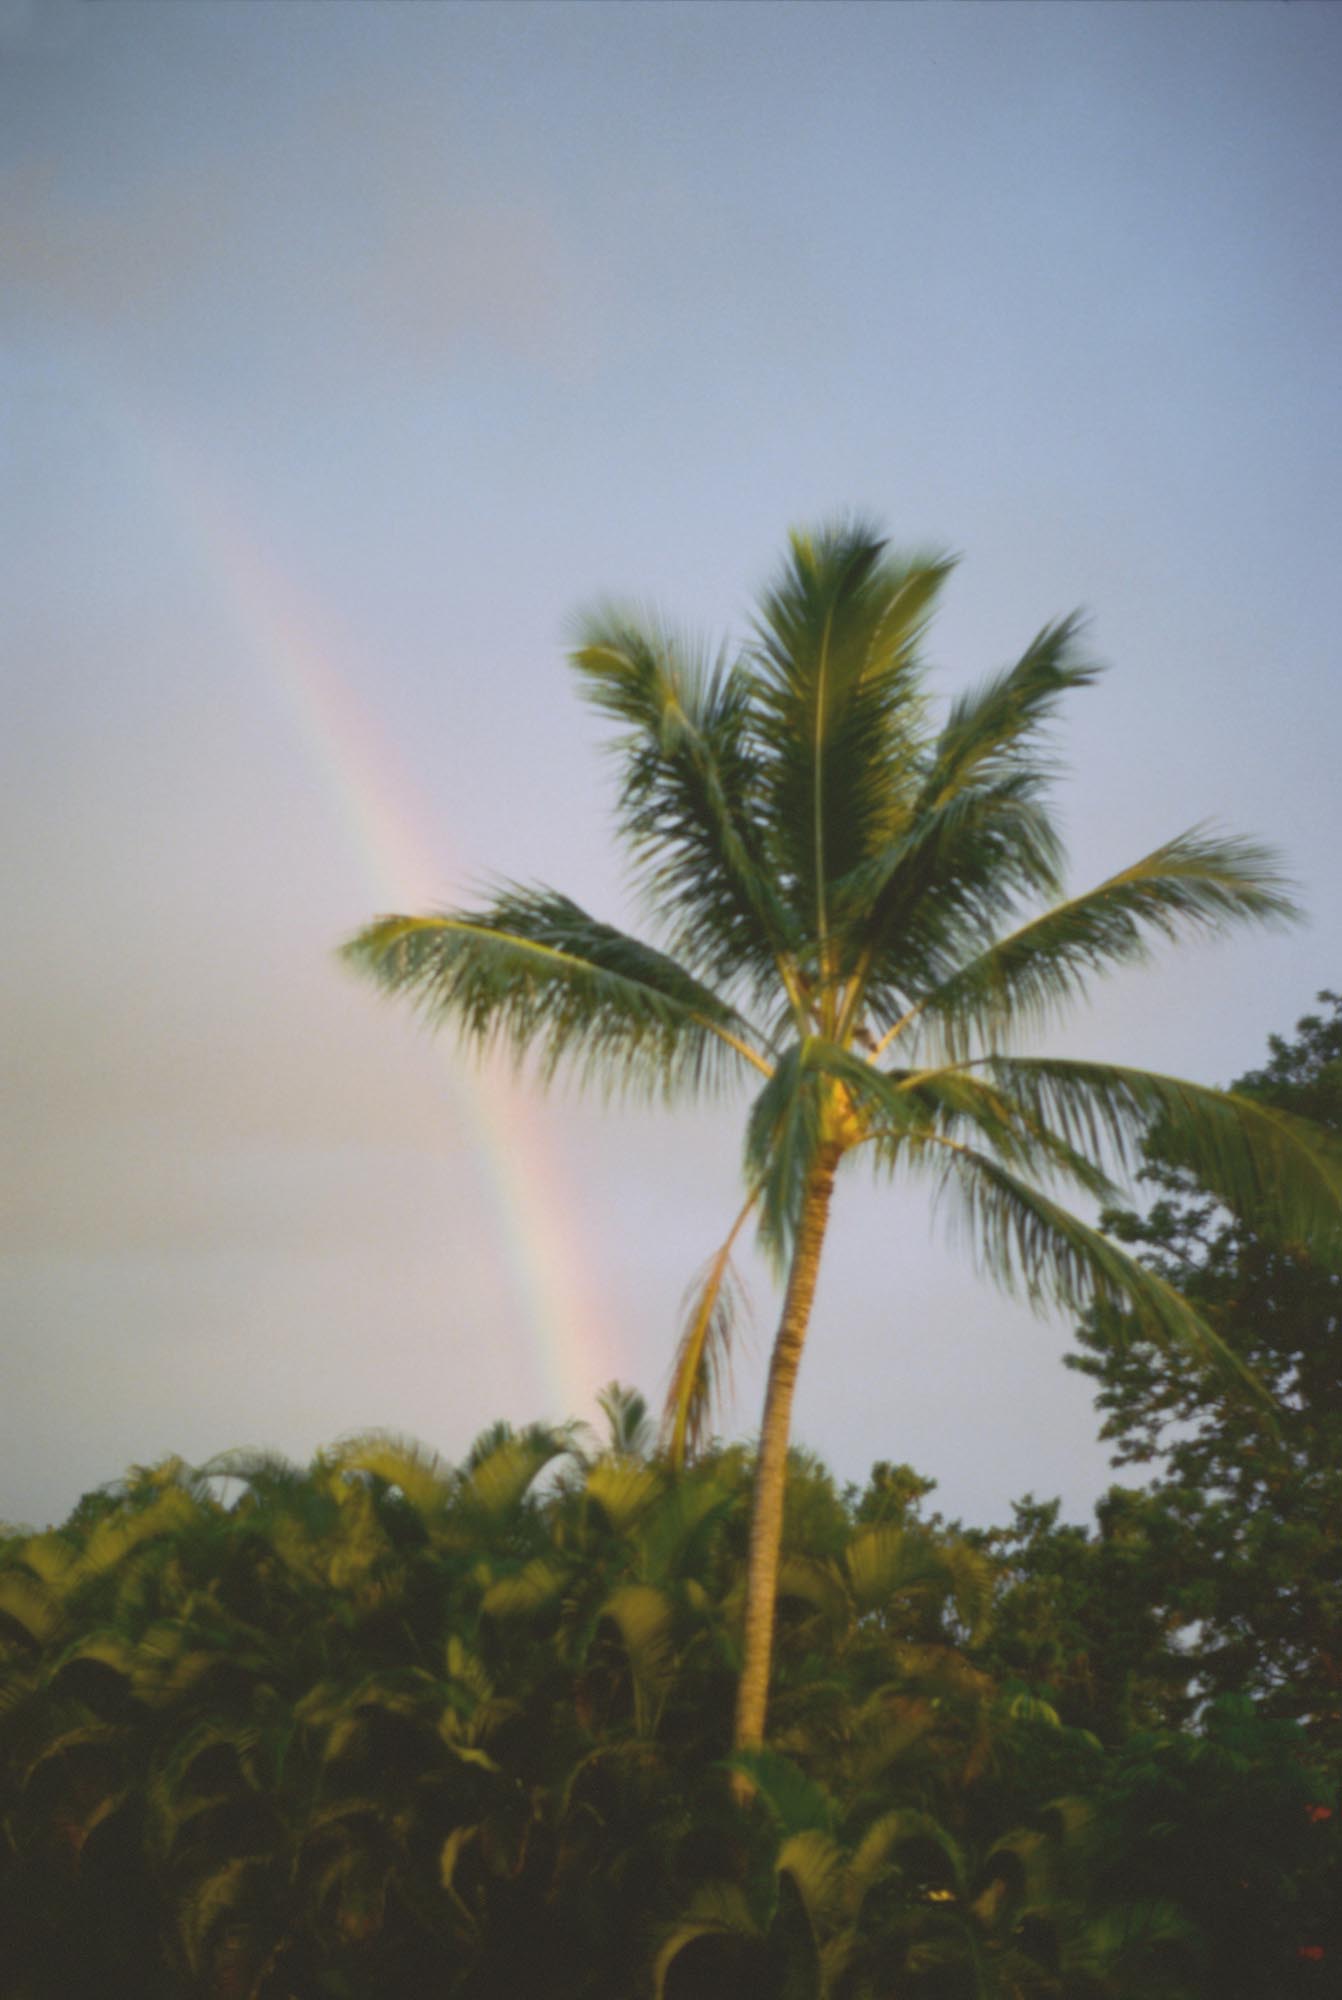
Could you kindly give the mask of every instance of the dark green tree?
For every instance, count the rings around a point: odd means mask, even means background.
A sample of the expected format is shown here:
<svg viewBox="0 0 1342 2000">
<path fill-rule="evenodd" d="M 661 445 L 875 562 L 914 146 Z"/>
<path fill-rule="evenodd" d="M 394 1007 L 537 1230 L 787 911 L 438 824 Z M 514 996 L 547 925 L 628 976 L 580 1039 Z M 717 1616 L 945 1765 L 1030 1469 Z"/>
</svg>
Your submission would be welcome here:
<svg viewBox="0 0 1342 2000">
<path fill-rule="evenodd" d="M 1092 1379 L 1118 1463 L 1155 1467 L 1142 1507 L 1143 1560 L 1151 1598 L 1184 1626 L 1184 1659 L 1191 1683 L 1204 1691 L 1259 1694 L 1275 1714 L 1295 1717 L 1342 1759 L 1342 1269 L 1262 1219 L 1233 1216 L 1189 1165 L 1173 1131 L 1158 1122 L 1147 1144 L 1142 1178 L 1157 1197 L 1145 1213 L 1111 1211 L 1104 1223 L 1197 1306 L 1219 1335 L 1272 1394 L 1277 1422 L 1269 1429 L 1257 1404 L 1189 1360 L 1151 1341 L 1137 1324 L 1094 1315 L 1079 1332 L 1082 1351 L 1071 1363 Z M 1326 991 L 1289 1039 L 1272 1037 L 1268 1061 L 1233 1085 L 1235 1093 L 1342 1133 L 1342 997 Z"/>
</svg>

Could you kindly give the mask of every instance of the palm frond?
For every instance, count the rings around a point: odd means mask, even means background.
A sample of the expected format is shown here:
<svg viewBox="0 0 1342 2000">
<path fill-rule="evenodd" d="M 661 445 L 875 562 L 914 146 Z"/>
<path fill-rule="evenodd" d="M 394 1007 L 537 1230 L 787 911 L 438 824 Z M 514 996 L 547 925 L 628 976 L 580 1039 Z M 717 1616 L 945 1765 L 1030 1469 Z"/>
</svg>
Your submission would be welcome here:
<svg viewBox="0 0 1342 2000">
<path fill-rule="evenodd" d="M 975 1035 L 991 1039 L 1009 1027 L 1019 1030 L 1042 1026 L 1082 993 L 1090 975 L 1146 960 L 1152 936 L 1172 940 L 1184 934 L 1216 935 L 1244 922 L 1286 922 L 1299 915 L 1272 851 L 1257 843 L 1193 828 L 1083 895 L 1051 908 L 972 959 L 921 1000 L 913 1011 L 937 1026 L 954 1048 L 964 1048 Z"/>
<path fill-rule="evenodd" d="M 1156 1120 L 1172 1153 L 1233 1210 L 1253 1217 L 1255 1225 L 1304 1242 L 1327 1261 L 1342 1253 L 1342 1141 L 1325 1129 L 1258 1100 L 1147 1071 L 1064 1059 L 995 1057 L 987 1066 L 993 1079 L 1033 1117 L 1050 1122 L 1075 1145 L 1093 1153 L 1108 1148 L 1126 1167 L 1140 1163 L 1143 1142 Z"/>
<path fill-rule="evenodd" d="M 759 1189 L 759 1241 L 776 1268 L 781 1269 L 795 1238 L 807 1181 L 822 1139 L 824 1074 L 808 1056 L 811 1038 L 788 1049 L 750 1107 L 746 1130 L 745 1165 L 747 1180 Z"/>
<path fill-rule="evenodd" d="M 1156 1274 L 1129 1256 L 1112 1240 L 982 1152 L 946 1139 L 928 1138 L 927 1147 L 946 1150 L 946 1180 L 958 1193 L 980 1267 L 1008 1292 L 1023 1296 L 1036 1309 L 1054 1304 L 1074 1314 L 1095 1305 L 1117 1312 L 1130 1312 L 1156 1341 L 1185 1352 L 1249 1392 L 1264 1411 L 1268 1399 L 1254 1376 L 1218 1336 L 1187 1299 Z"/>
<path fill-rule="evenodd" d="M 1101 670 L 1095 662 L 1082 659 L 1076 645 L 1083 623 L 1076 614 L 1045 625 L 1015 665 L 956 699 L 936 745 L 921 804 L 924 810 L 933 809 L 970 784 L 992 783 L 1017 764 L 1027 750 L 1033 770 L 1042 770 L 1038 740 L 1042 731 L 1053 720 L 1061 698 L 1073 689 L 1092 685 Z"/>
<path fill-rule="evenodd" d="M 648 622 L 607 607 L 583 618 L 570 662 L 583 677 L 585 693 L 597 710 L 630 727 L 612 746 L 622 761 L 619 829 L 632 850 L 640 882 L 659 923 L 667 927 L 671 950 L 711 979 L 749 978 L 756 989 L 766 988 L 795 953 L 795 929 L 762 849 L 758 824 L 758 758 L 749 738 L 750 679 L 742 663 L 698 654 L 658 622 Z"/>
<path fill-rule="evenodd" d="M 1093 1199 L 1112 1205 L 1122 1192 L 1069 1126 L 1050 1125 L 1034 1095 L 1013 1090 L 1008 1076 L 955 1064 L 936 1069 L 876 1072 L 894 1092 L 896 1105 L 917 1107 L 917 1129 L 987 1145 L 997 1159 L 1009 1167 L 1067 1182 Z M 905 1108 L 903 1125 L 891 1120 L 877 1143 L 888 1164 L 895 1165 L 898 1138 L 908 1131 L 908 1112 Z M 888 1107 L 891 1098 L 870 1093 L 874 1106 Z"/>
<path fill-rule="evenodd" d="M 502 1046 L 518 1060 L 533 1054 L 545 1083 L 567 1062 L 583 1079 L 636 1093 L 673 1095 L 705 1089 L 742 1061 L 768 1074 L 755 1033 L 733 1008 L 668 956 L 588 914 L 556 891 L 512 887 L 499 894 L 491 908 L 474 915 L 381 918 L 343 948 L 346 960 L 391 991 L 409 993 L 434 1023 L 452 1022 L 477 1047 Z"/>
<path fill-rule="evenodd" d="M 712 1421 L 729 1387 L 732 1350 L 737 1330 L 749 1309 L 745 1289 L 732 1263 L 732 1250 L 759 1196 L 754 1189 L 725 1239 L 688 1290 L 684 1304 L 685 1319 L 672 1364 L 662 1422 L 664 1446 L 673 1469 L 682 1467 L 688 1454 L 697 1453 L 706 1441 Z"/>
<path fill-rule="evenodd" d="M 450 1502 L 454 1486 L 451 1470 L 434 1450 L 414 1440 L 383 1431 L 369 1431 L 342 1440 L 324 1457 L 332 1467 L 377 1479 L 400 1491 L 407 1502 L 425 1517 L 441 1512 Z"/>
<path fill-rule="evenodd" d="M 664 1490 L 665 1476 L 659 1465 L 615 1458 L 603 1458 L 590 1467 L 585 1478 L 585 1491 L 589 1499 L 596 1503 L 610 1528 L 618 1535 L 626 1536 Z"/>
<path fill-rule="evenodd" d="M 1042 781 L 1037 771 L 1012 771 L 989 785 L 966 787 L 914 815 L 883 849 L 835 886 L 832 901 L 846 941 L 839 968 L 854 979 L 845 1009 L 845 1024 L 865 1016 L 876 1021 L 898 1018 L 914 995 L 933 988 L 1000 933 L 1004 920 L 1026 897 L 1057 896 L 1061 886 L 1062 841 L 1039 794 Z"/>
<path fill-rule="evenodd" d="M 548 1464 L 572 1449 L 563 1433 L 533 1426 L 526 1431 L 503 1438 L 464 1472 L 459 1489 L 459 1501 L 467 1514 L 478 1514 L 491 1521 L 500 1521 L 521 1503 L 531 1485 Z"/>
<path fill-rule="evenodd" d="M 764 763 L 762 802 L 769 847 L 797 915 L 817 950 L 816 974 L 829 978 L 830 886 L 867 860 L 892 838 L 913 802 L 922 725 L 921 674 L 916 645 L 951 563 L 941 558 L 896 560 L 871 528 L 858 521 L 813 537 L 793 535 L 789 560 L 761 601 L 757 626 L 755 724 Z"/>
</svg>

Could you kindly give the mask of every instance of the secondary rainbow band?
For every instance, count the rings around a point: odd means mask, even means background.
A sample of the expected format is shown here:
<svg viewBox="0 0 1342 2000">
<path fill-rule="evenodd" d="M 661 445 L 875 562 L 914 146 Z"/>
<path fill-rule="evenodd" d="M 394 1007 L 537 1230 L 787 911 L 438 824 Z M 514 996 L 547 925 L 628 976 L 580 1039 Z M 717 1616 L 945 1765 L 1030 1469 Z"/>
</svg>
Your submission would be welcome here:
<svg viewBox="0 0 1342 2000">
<path fill-rule="evenodd" d="M 319 616 L 243 527 L 238 510 L 223 504 L 216 479 L 205 480 L 180 449 L 146 438 L 142 426 L 130 425 L 140 456 L 171 503 L 175 525 L 188 522 L 192 541 L 252 656 L 281 694 L 298 737 L 323 777 L 345 826 L 373 906 L 416 910 L 431 906 L 441 873 L 404 802 L 415 794 L 367 707 L 333 665 L 336 649 L 323 641 Z M 608 1319 L 589 1276 L 594 1261 L 583 1256 L 571 1208 L 545 1139 L 520 1090 L 481 1080 L 463 1055 L 447 1056 L 453 1089 L 480 1142 L 500 1231 L 500 1250 L 513 1282 L 551 1408 L 535 1414 L 558 1420 L 592 1411 L 595 1391 L 615 1375 Z M 356 921 L 377 911 L 372 907 L 356 912 Z"/>
</svg>

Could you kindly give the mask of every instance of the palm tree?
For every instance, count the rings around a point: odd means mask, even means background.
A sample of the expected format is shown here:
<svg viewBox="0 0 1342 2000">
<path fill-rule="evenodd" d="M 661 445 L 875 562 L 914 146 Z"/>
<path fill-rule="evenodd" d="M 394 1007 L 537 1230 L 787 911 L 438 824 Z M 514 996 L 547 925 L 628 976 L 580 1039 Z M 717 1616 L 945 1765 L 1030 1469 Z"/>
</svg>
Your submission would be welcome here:
<svg viewBox="0 0 1342 2000">
<path fill-rule="evenodd" d="M 588 700 L 620 729 L 618 824 L 659 943 L 630 936 L 551 888 L 504 885 L 484 909 L 377 919 L 344 948 L 352 964 L 478 1045 L 534 1057 L 543 1083 L 565 1066 L 605 1088 L 689 1099 L 736 1079 L 756 1087 L 745 1135 L 746 1202 L 701 1282 L 683 1333 L 667 1409 L 674 1462 L 703 1434 L 733 1325 L 732 1249 L 751 1215 L 786 1287 L 769 1369 L 756 1469 L 736 1731 L 740 1749 L 761 1743 L 765 1718 L 791 1408 L 838 1166 L 853 1154 L 889 1174 L 920 1174 L 961 1197 L 985 1269 L 1035 1303 L 1129 1309 L 1156 1335 L 1231 1364 L 1191 1305 L 1058 1198 L 1103 1201 L 1156 1113 L 1206 1182 L 1235 1206 L 1269 1207 L 1301 1234 L 1337 1231 L 1342 1174 L 1337 1151 L 1311 1129 L 1263 1105 L 1137 1069 L 1010 1052 L 1083 991 L 1089 977 L 1143 959 L 1149 941 L 1292 917 L 1294 909 L 1268 849 L 1194 828 L 1080 896 L 1064 897 L 1061 841 L 1047 805 L 1047 730 L 1063 696 L 1095 679 L 1072 618 L 1045 626 L 1018 661 L 932 719 L 918 647 L 950 561 L 892 554 L 871 527 L 857 521 L 797 535 L 742 647 L 712 654 L 615 607 L 586 618 L 571 658 Z"/>
</svg>

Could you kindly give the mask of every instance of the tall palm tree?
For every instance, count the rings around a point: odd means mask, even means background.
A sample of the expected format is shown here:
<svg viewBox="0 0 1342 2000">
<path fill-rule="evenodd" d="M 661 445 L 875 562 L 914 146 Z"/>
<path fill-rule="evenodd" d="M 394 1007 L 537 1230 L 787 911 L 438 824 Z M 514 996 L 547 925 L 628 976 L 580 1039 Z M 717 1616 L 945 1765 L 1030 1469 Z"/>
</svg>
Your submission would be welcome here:
<svg viewBox="0 0 1342 2000">
<path fill-rule="evenodd" d="M 1015 665 L 953 702 L 939 726 L 930 711 L 918 645 L 951 562 L 895 555 L 866 523 L 849 522 L 796 535 L 741 647 L 708 654 L 662 625 L 607 607 L 584 620 L 571 658 L 587 698 L 620 729 L 618 824 L 659 943 L 643 942 L 549 888 L 505 885 L 482 910 L 379 918 L 345 947 L 350 962 L 476 1044 L 534 1056 L 542 1083 L 566 1066 L 603 1087 L 688 1099 L 736 1079 L 755 1086 L 745 1134 L 746 1203 L 703 1279 L 683 1333 L 668 1405 L 669 1448 L 677 1461 L 704 1430 L 732 1326 L 731 1249 L 751 1216 L 786 1285 L 759 1437 L 736 1732 L 741 1749 L 761 1742 L 765 1718 L 791 1406 L 839 1164 L 857 1154 L 885 1173 L 920 1174 L 961 1197 L 985 1269 L 1038 1304 L 1123 1306 L 1161 1337 L 1214 1355 L 1216 1342 L 1190 1305 L 1058 1198 L 1102 1200 L 1156 1113 L 1206 1181 L 1236 1206 L 1270 1204 L 1295 1231 L 1337 1232 L 1342 1182 L 1337 1153 L 1312 1130 L 1260 1104 L 1136 1069 L 1011 1052 L 1099 974 L 1144 958 L 1149 940 L 1291 917 L 1293 907 L 1269 850 L 1194 828 L 1080 896 L 1064 896 L 1061 841 L 1048 807 L 1047 731 L 1063 695 L 1095 679 L 1072 618 L 1045 626 Z"/>
</svg>

